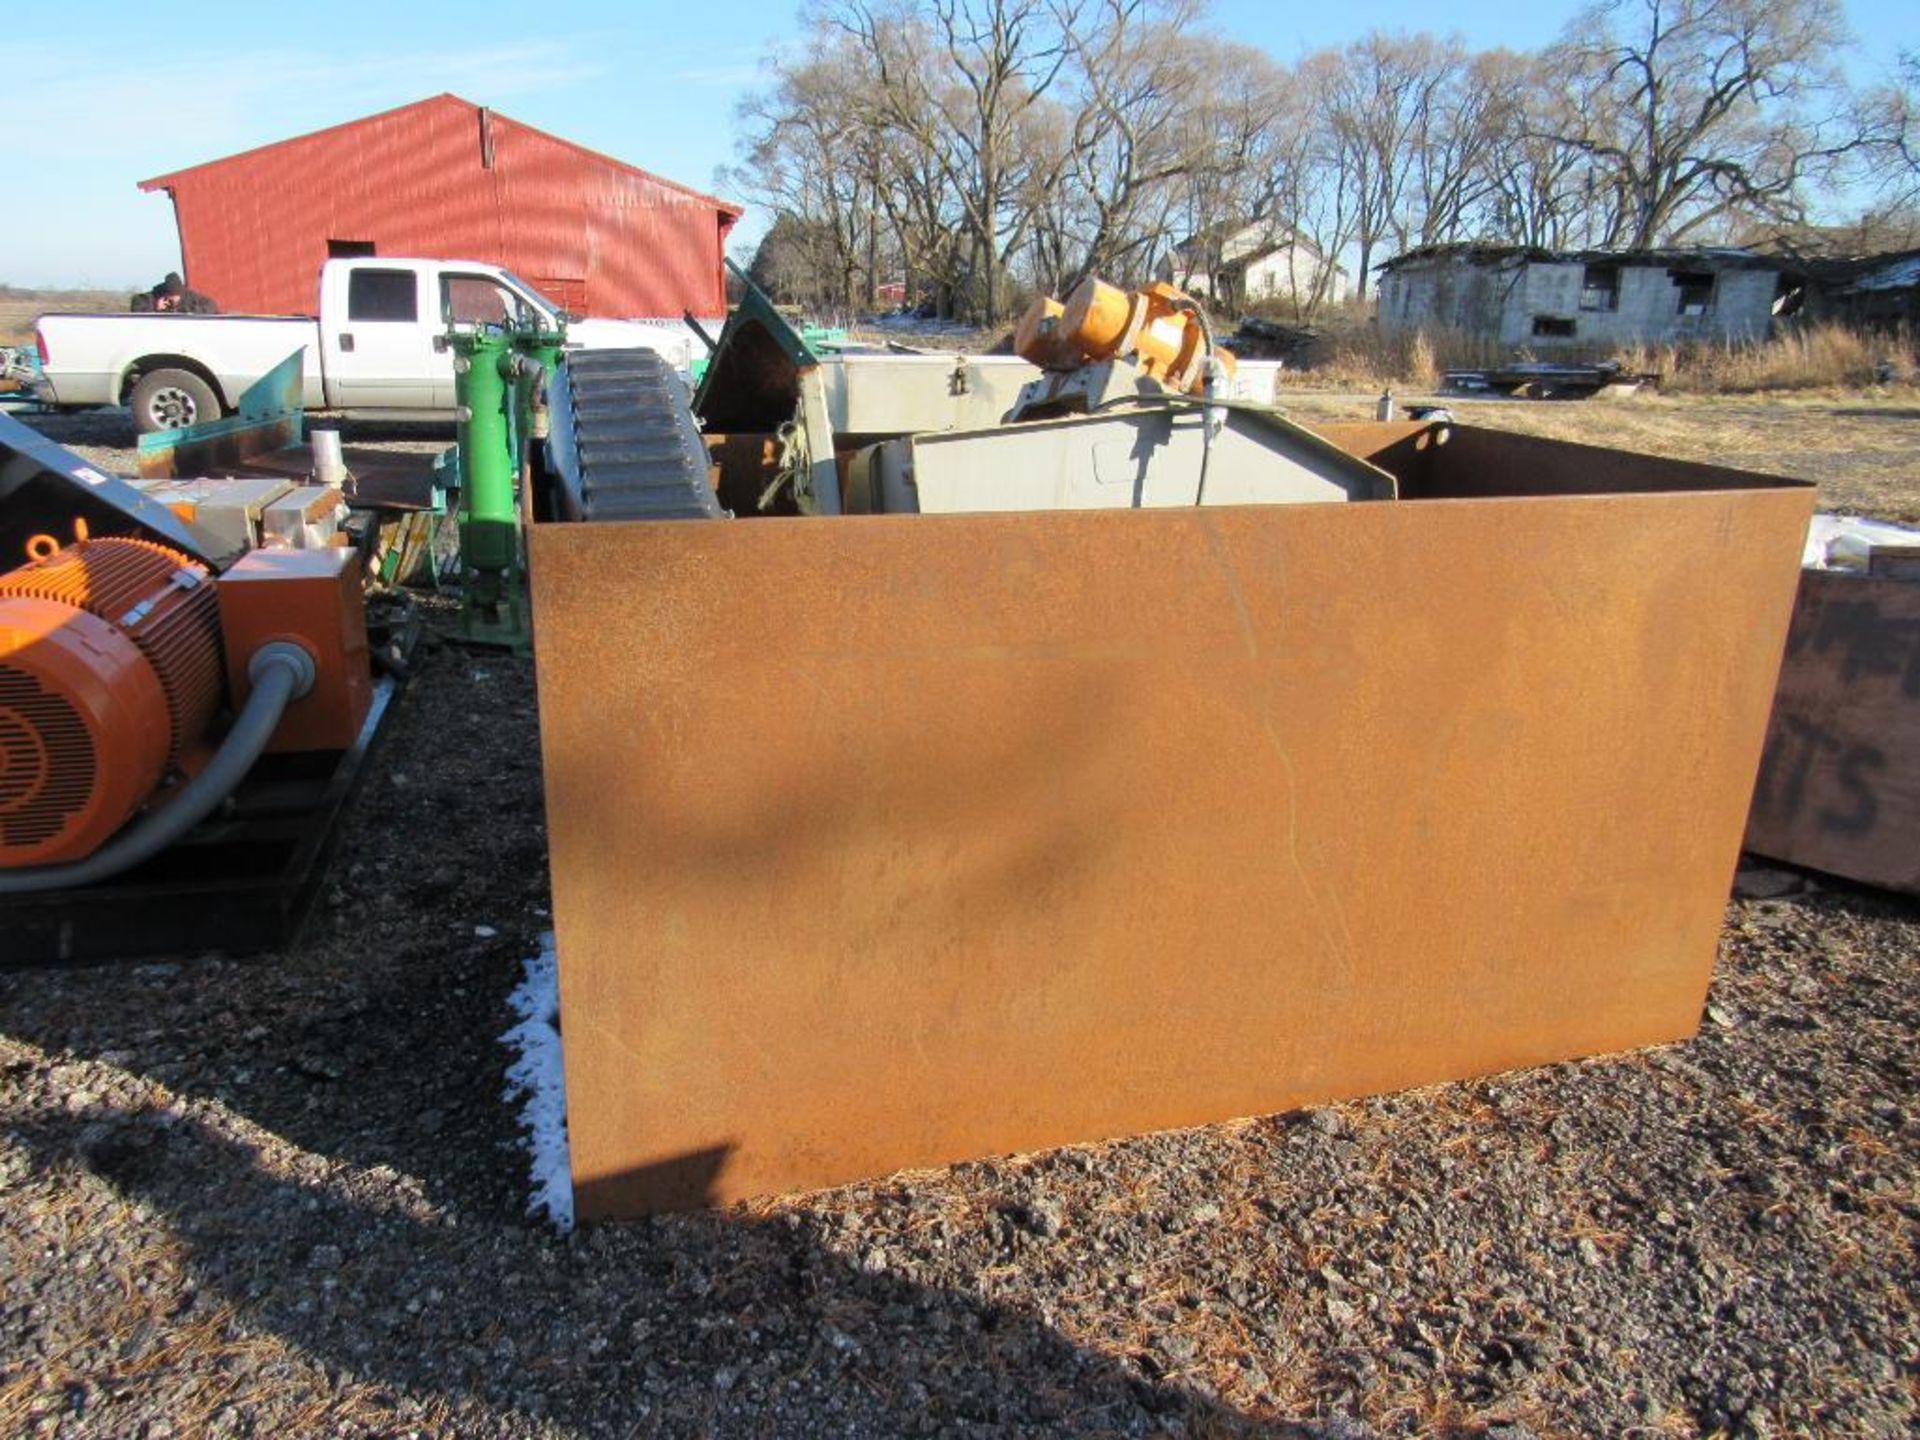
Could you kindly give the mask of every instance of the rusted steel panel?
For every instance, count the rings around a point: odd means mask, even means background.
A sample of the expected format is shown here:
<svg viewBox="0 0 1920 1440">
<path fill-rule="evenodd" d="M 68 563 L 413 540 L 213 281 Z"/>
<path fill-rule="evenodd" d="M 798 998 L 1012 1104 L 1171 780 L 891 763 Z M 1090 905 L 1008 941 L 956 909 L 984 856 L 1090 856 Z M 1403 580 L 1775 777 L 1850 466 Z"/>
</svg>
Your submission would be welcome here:
<svg viewBox="0 0 1920 1440">
<path fill-rule="evenodd" d="M 181 475 L 206 476 L 301 442 L 304 427 L 303 374 L 305 347 L 300 347 L 248 387 L 239 398 L 238 413 L 178 429 L 145 433 L 138 440 L 138 467 L 142 479 L 170 478 Z"/>
<path fill-rule="evenodd" d="M 316 278 L 331 239 L 373 243 L 379 254 L 478 260 L 501 264 L 530 280 L 551 279 L 556 302 L 604 316 L 716 314 L 724 310 L 723 241 L 738 212 L 717 201 L 454 97 L 442 96 L 143 182 L 145 188 L 171 190 L 179 224 L 184 272 L 190 283 L 230 311 L 306 314 L 316 303 Z"/>
<path fill-rule="evenodd" d="M 1890 888 L 1920 894 L 1920 581 L 1809 570 L 1802 575 L 1747 834 L 1746 846 L 1755 853 Z"/>
<path fill-rule="evenodd" d="M 1434 499 L 1499 498 L 1579 494 L 1596 496 L 1670 491 L 1769 488 L 1806 489 L 1802 482 L 1727 467 L 1457 424 L 1418 421 L 1312 424 L 1311 430 L 1396 476 L 1406 497 Z"/>
<path fill-rule="evenodd" d="M 1788 489 L 1228 509 L 537 527 L 532 536 L 540 690 L 575 1184 L 582 1213 L 605 1217 L 823 1185 L 875 1172 L 1217 1119 L 1679 1038 L 1696 1028 L 1766 723 L 1811 494 Z"/>
</svg>

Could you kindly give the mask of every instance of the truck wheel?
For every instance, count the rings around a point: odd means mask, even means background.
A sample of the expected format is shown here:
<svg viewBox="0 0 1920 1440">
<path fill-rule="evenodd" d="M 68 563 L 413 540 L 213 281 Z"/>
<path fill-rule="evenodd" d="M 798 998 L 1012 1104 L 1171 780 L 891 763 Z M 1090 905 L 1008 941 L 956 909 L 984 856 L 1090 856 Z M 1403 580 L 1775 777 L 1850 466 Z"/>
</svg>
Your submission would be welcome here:
<svg viewBox="0 0 1920 1440">
<path fill-rule="evenodd" d="M 182 369 L 164 368 L 145 373 L 136 384 L 131 395 L 130 405 L 137 432 L 142 433 L 179 428 L 220 418 L 224 412 L 222 404 L 210 385 L 198 375 Z"/>
</svg>

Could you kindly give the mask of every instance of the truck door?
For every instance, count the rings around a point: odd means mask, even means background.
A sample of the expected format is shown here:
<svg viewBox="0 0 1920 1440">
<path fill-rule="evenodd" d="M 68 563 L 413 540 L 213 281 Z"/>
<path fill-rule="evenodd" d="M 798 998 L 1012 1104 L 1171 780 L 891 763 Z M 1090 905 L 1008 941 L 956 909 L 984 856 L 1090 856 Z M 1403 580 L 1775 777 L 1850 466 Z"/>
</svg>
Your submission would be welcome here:
<svg viewBox="0 0 1920 1440">
<path fill-rule="evenodd" d="M 411 268 L 356 264 L 347 275 L 343 305 L 337 288 L 322 301 L 322 338 L 329 403 L 339 408 L 430 409 L 436 405 L 436 375 L 441 371 L 452 372 L 432 299 L 421 294 L 431 278 Z"/>
<path fill-rule="evenodd" d="M 450 327 L 466 330 L 485 325 L 513 325 L 527 320 L 528 307 L 524 299 L 494 277 L 476 272 L 445 270 L 439 276 L 439 323 L 443 331 Z M 450 355 L 442 355 L 434 379 L 436 409 L 455 409 L 454 379 Z"/>
</svg>

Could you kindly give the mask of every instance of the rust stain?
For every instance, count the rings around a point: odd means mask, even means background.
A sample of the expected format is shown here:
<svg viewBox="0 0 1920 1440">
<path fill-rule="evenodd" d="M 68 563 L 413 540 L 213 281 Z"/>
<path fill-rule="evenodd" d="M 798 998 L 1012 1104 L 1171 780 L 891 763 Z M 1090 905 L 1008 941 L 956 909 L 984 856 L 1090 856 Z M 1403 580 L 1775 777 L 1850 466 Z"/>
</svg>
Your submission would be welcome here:
<svg viewBox="0 0 1920 1440">
<path fill-rule="evenodd" d="M 530 539 L 575 1188 L 585 1215 L 606 1217 L 820 1186 L 880 1172 L 1256 1113 L 1684 1037 L 1697 1026 L 1763 736 L 1812 493 L 1803 488 L 1641 469 L 1663 493 L 1561 494 L 1584 467 L 1564 454 L 1508 481 L 1518 498 L 1435 457 L 1498 461 L 1501 441 L 1394 427 L 1355 444 L 1402 446 L 1432 494 L 1466 502 L 537 527 Z"/>
</svg>

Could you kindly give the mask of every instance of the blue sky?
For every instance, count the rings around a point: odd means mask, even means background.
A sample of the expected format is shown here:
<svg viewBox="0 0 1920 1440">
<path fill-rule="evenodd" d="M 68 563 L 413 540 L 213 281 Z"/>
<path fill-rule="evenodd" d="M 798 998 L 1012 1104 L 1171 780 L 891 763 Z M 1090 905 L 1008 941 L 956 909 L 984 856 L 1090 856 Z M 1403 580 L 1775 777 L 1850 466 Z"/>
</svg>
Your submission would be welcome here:
<svg viewBox="0 0 1920 1440">
<path fill-rule="evenodd" d="M 263 10 L 256 4 L 147 0 L 141 4 L 15 7 L 0 34 L 10 141 L 4 162 L 8 212 L 0 231 L 0 282 L 33 285 L 143 286 L 178 263 L 171 202 L 136 190 L 143 178 L 448 90 L 698 188 L 714 189 L 716 167 L 733 159 L 734 105 L 761 80 L 765 56 L 798 33 L 797 0 L 722 0 L 704 5 L 643 0 L 572 0 L 566 4 L 338 0 L 323 7 Z M 1376 28 L 1456 30 L 1472 45 L 1532 48 L 1551 39 L 1578 5 L 1570 0 L 1525 7 L 1506 0 L 1353 0 L 1340 5 L 1214 0 L 1213 24 L 1284 59 Z M 1911 0 L 1847 0 L 1860 47 L 1848 62 L 1856 76 L 1869 76 L 1900 49 L 1920 47 L 1920 7 Z M 318 25 L 295 28 L 292 16 L 325 15 Z"/>
</svg>

